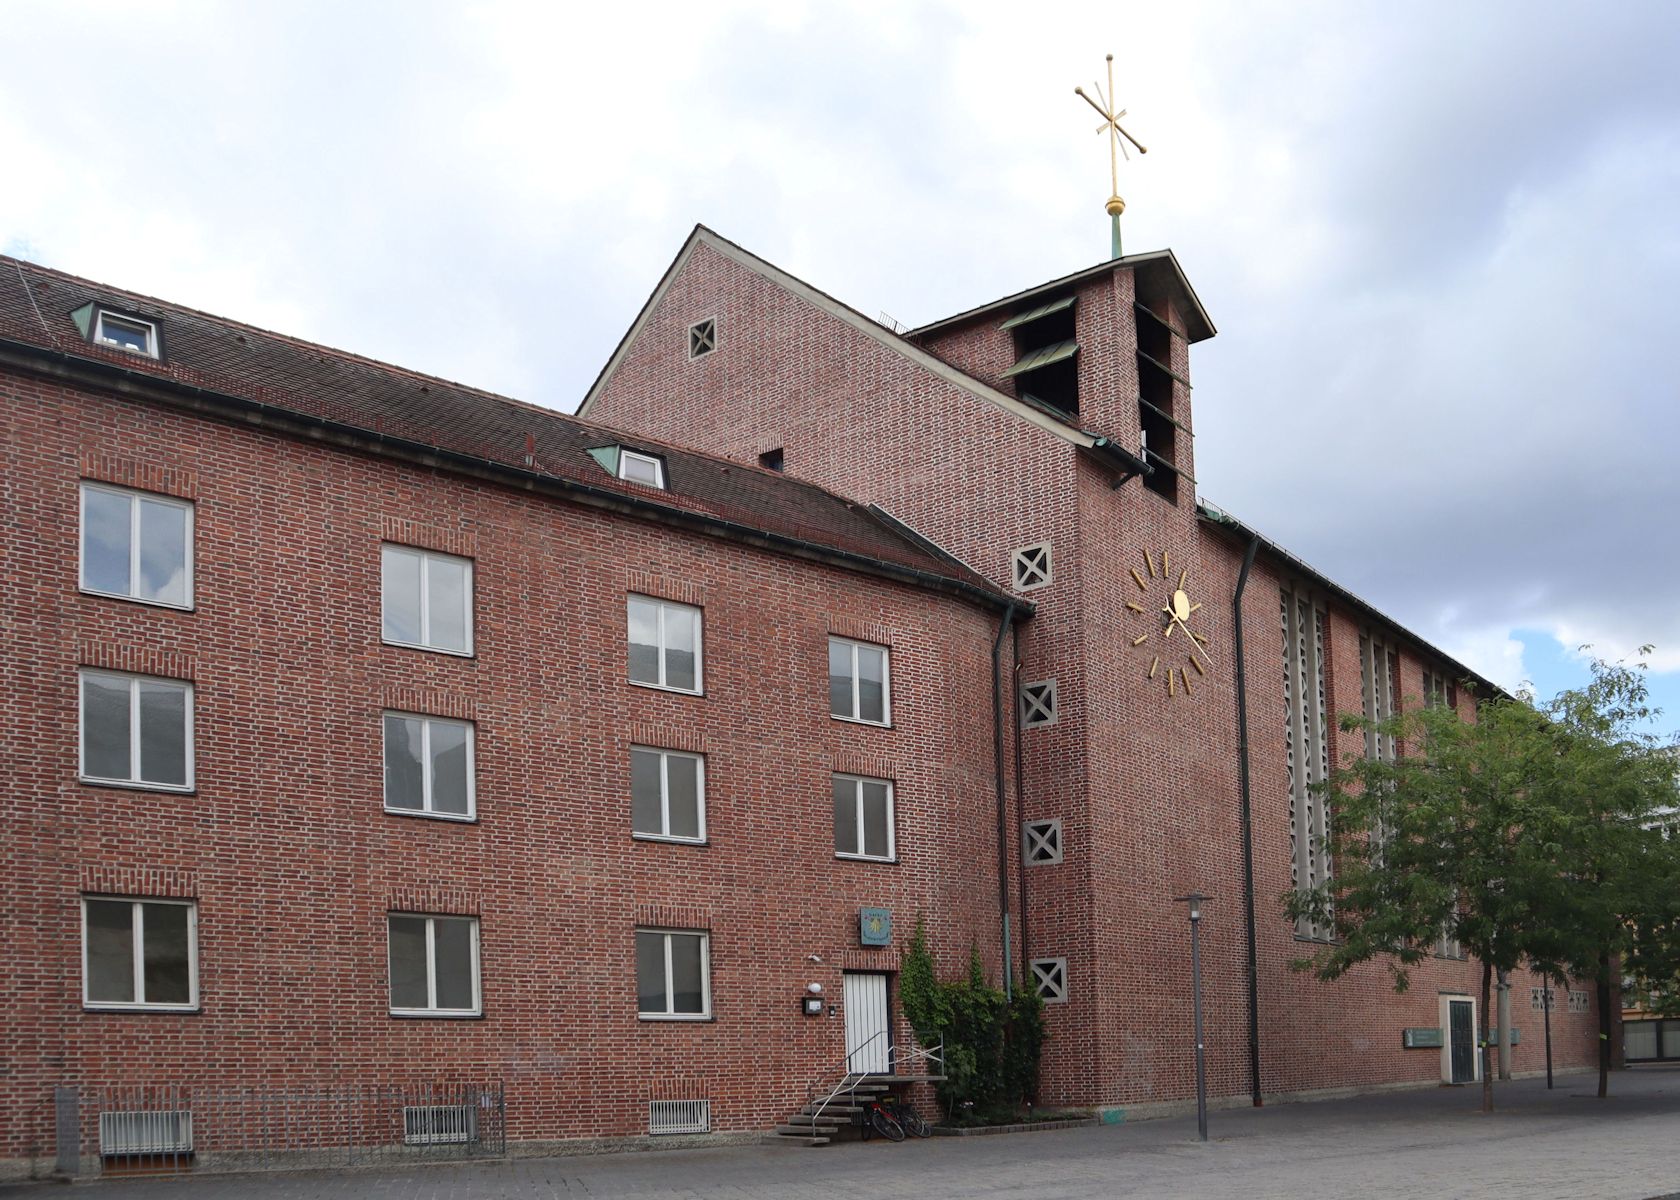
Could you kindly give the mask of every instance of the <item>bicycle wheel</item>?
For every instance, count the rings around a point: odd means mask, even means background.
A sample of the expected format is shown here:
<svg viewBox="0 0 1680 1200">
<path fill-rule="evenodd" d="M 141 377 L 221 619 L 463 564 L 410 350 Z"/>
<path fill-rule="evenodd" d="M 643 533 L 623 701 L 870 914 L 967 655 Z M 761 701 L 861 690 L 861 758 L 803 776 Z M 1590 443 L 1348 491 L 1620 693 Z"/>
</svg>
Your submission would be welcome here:
<svg viewBox="0 0 1680 1200">
<path fill-rule="evenodd" d="M 931 1136 L 931 1129 L 927 1123 L 913 1107 L 906 1105 L 899 1109 L 897 1117 L 906 1132 L 919 1138 L 927 1138 Z"/>
<path fill-rule="evenodd" d="M 905 1130 L 896 1119 L 878 1106 L 870 1111 L 870 1123 L 876 1131 L 894 1142 L 902 1142 L 906 1136 Z"/>
</svg>

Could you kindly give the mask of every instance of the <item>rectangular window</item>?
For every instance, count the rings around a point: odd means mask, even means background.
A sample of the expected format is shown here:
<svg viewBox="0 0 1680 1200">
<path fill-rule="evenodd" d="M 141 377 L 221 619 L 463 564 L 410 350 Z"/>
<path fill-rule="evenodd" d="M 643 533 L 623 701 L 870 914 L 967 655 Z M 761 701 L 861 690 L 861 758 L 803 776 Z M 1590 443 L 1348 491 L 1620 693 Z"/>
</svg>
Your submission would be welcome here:
<svg viewBox="0 0 1680 1200">
<path fill-rule="evenodd" d="M 829 640 L 830 692 L 831 715 L 841 719 L 881 725 L 890 724 L 889 655 L 887 648 L 833 636 Z"/>
<path fill-rule="evenodd" d="M 703 932 L 639 929 L 635 932 L 639 1015 L 645 1019 L 702 1019 L 710 1016 L 709 976 L 709 935 Z"/>
<path fill-rule="evenodd" d="M 197 1008 L 196 906 L 189 901 L 88 898 L 83 899 L 84 1005 L 93 1008 L 151 1009 L 190 1011 Z"/>
<path fill-rule="evenodd" d="M 386 543 L 382 551 L 382 638 L 388 643 L 465 655 L 472 654 L 472 585 L 473 563 L 468 559 Z"/>
<path fill-rule="evenodd" d="M 112 347 L 153 358 L 159 358 L 157 327 L 151 322 L 136 318 L 120 316 L 101 310 L 98 314 L 94 330 L 93 341 L 101 345 Z"/>
<path fill-rule="evenodd" d="M 191 503 L 104 485 L 81 484 L 80 586 L 83 591 L 179 608 L 191 608 L 193 601 L 193 507 Z"/>
<path fill-rule="evenodd" d="M 632 683 L 697 694 L 702 691 L 702 622 L 700 608 L 632 595 L 628 602 L 629 677 Z"/>
<path fill-rule="evenodd" d="M 479 966 L 479 923 L 477 918 L 394 914 L 388 914 L 388 936 L 391 1013 L 398 1015 L 435 1016 L 475 1016 L 481 1013 Z"/>
<path fill-rule="evenodd" d="M 466 722 L 389 712 L 384 715 L 385 810 L 464 820 L 475 818 L 474 755 L 474 726 Z"/>
<path fill-rule="evenodd" d="M 664 465 L 660 458 L 625 449 L 620 452 L 618 475 L 620 479 L 635 482 L 656 488 L 664 488 Z"/>
<path fill-rule="evenodd" d="M 705 837 L 704 762 L 698 755 L 655 749 L 632 747 L 631 753 L 632 830 L 635 837 L 702 843 Z"/>
<path fill-rule="evenodd" d="M 128 785 L 171 790 L 190 790 L 193 785 L 193 686 L 185 682 L 86 669 L 80 673 L 80 777 L 87 782 Z"/>
<path fill-rule="evenodd" d="M 888 861 L 895 857 L 893 818 L 893 786 L 889 781 L 846 775 L 835 775 L 832 782 L 834 813 L 835 848 L 837 856 Z"/>
</svg>

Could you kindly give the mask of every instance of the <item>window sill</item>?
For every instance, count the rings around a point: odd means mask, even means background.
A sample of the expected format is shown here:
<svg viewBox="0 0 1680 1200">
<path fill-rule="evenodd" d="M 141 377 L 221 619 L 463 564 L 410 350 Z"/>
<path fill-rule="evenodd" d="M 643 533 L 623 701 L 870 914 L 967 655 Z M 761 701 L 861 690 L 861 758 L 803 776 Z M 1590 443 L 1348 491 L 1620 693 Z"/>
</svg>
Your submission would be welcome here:
<svg viewBox="0 0 1680 1200">
<path fill-rule="evenodd" d="M 641 833 L 632 831 L 632 841 L 702 847 L 709 846 L 709 838 L 703 837 L 695 839 L 653 834 Z"/>
<path fill-rule="evenodd" d="M 461 815 L 431 812 L 423 810 L 394 807 L 387 805 L 382 809 L 386 814 L 459 824 L 478 824 L 478 819 L 476 813 Z"/>
<path fill-rule="evenodd" d="M 82 586 L 77 589 L 81 594 L 97 598 L 118 600 L 150 607 L 166 609 L 172 611 L 191 612 L 195 611 L 195 604 L 191 601 L 181 604 L 118 593 L 113 593 Z"/>
<path fill-rule="evenodd" d="M 678 695 L 700 697 L 705 695 L 703 688 L 695 689 L 686 689 L 673 687 L 656 683 L 646 682 L 632 679 L 627 681 L 631 686 Z"/>
<path fill-rule="evenodd" d="M 197 1015 L 203 1010 L 198 1004 L 180 1005 L 84 1002 L 82 1007 L 84 1012 L 105 1012 L 109 1013 Z"/>
<path fill-rule="evenodd" d="M 881 857 L 858 854 L 849 854 L 841 852 L 835 852 L 834 857 L 838 860 L 879 863 L 889 865 L 897 865 L 899 861 L 896 856 Z"/>
<path fill-rule="evenodd" d="M 474 1011 L 406 1009 L 388 1009 L 388 1015 L 395 1019 L 470 1020 L 482 1020 L 485 1014 L 480 1010 Z"/>
<path fill-rule="evenodd" d="M 844 723 L 886 729 L 890 729 L 894 726 L 891 721 L 873 721 L 861 718 L 850 717 L 830 712 L 832 720 Z"/>
<path fill-rule="evenodd" d="M 701 1014 L 660 1014 L 638 1013 L 638 1021 L 649 1023 L 705 1023 L 714 1021 L 715 1017 L 711 1013 Z"/>
<path fill-rule="evenodd" d="M 382 645 L 466 659 L 472 659 L 476 657 L 476 653 L 474 649 L 459 650 L 417 643 L 410 643 L 381 637 Z"/>
<path fill-rule="evenodd" d="M 197 793 L 195 784 L 179 785 L 134 781 L 105 779 L 78 775 L 78 782 L 86 786 L 157 792 L 179 795 L 193 795 Z"/>
</svg>

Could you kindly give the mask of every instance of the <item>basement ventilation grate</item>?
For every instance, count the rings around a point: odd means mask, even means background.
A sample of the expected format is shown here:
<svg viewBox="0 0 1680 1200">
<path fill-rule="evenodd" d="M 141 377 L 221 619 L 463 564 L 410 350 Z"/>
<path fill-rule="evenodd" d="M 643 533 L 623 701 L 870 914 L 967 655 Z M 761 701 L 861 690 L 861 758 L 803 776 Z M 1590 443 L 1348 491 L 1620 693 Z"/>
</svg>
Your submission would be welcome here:
<svg viewBox="0 0 1680 1200">
<path fill-rule="evenodd" d="M 653 1135 L 704 1133 L 710 1131 L 710 1100 L 652 1100 L 649 1105 L 649 1132 Z"/>
<path fill-rule="evenodd" d="M 172 1154 L 192 1152 L 192 1125 L 191 1112 L 187 1110 L 153 1111 L 118 1111 L 102 1112 L 99 1116 L 99 1148 L 102 1156 Z"/>
<path fill-rule="evenodd" d="M 469 1144 L 477 1139 L 476 1110 L 470 1105 L 404 1106 L 404 1144 L 411 1145 Z"/>
</svg>

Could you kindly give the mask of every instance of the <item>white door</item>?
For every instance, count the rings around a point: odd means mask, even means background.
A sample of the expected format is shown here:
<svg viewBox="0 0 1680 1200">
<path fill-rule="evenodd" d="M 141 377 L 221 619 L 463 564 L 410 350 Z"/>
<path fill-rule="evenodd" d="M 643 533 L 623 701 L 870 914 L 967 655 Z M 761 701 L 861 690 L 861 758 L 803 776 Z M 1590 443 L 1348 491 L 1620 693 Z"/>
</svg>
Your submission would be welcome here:
<svg viewBox="0 0 1680 1200">
<path fill-rule="evenodd" d="M 891 1038 L 889 1020 L 887 978 L 886 974 L 845 972 L 843 976 L 843 1001 L 848 1069 L 855 1072 L 886 1074 L 891 1072 Z"/>
</svg>

